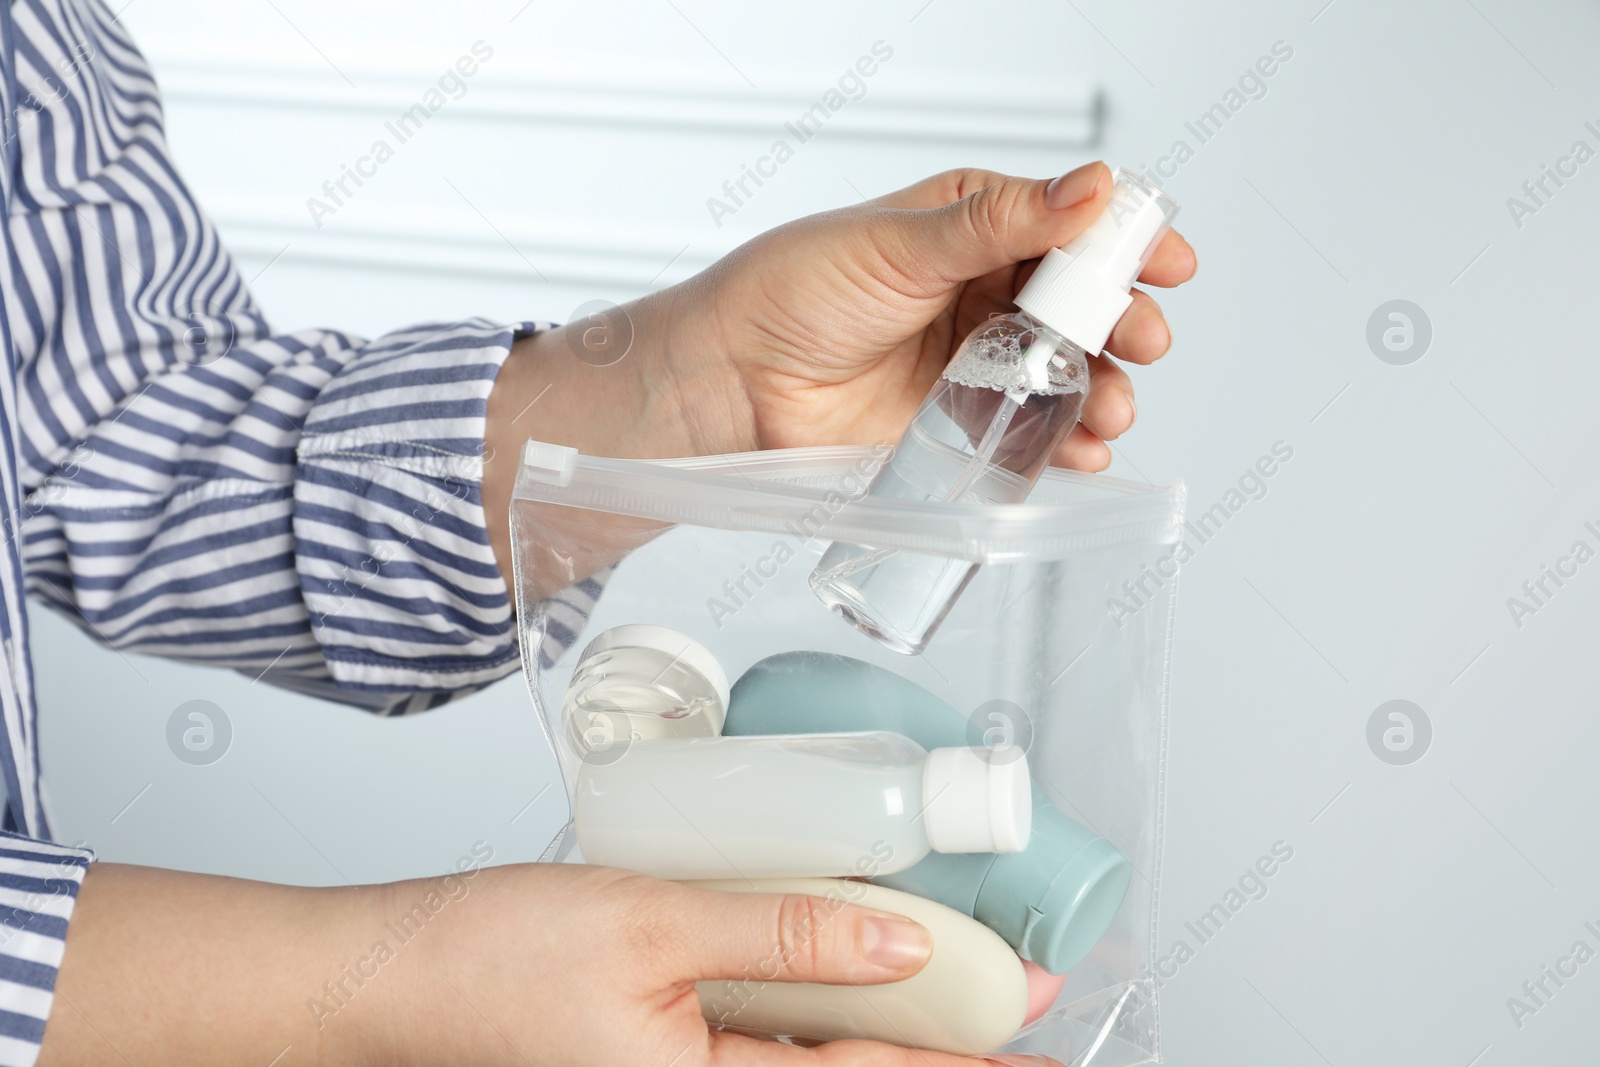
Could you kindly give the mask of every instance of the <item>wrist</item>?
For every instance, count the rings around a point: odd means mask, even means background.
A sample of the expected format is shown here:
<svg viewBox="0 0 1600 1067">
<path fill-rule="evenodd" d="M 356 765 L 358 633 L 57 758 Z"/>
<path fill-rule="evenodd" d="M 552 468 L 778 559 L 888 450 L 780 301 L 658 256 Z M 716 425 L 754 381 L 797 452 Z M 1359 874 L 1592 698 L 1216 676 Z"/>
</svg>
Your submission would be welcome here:
<svg viewBox="0 0 1600 1067">
<path fill-rule="evenodd" d="M 645 349 L 637 367 L 654 408 L 649 422 L 681 440 L 678 455 L 712 455 L 753 451 L 761 448 L 753 407 L 739 365 L 720 325 L 727 321 L 716 305 L 717 287 L 698 277 L 636 302 L 630 309 L 644 324 Z"/>
<path fill-rule="evenodd" d="M 378 980 L 384 988 L 349 1044 L 338 1050 L 349 1059 L 330 1058 L 327 1062 L 388 1067 L 420 1067 L 442 1063 L 509 1063 L 527 1059 L 507 1057 L 505 1030 L 514 1018 L 504 1011 L 503 996 L 515 996 L 527 979 L 530 963 L 507 939 L 508 922 L 515 927 L 514 910 L 526 902 L 503 896 L 512 868 L 493 868 L 464 863 L 453 873 L 372 887 L 377 897 L 370 921 L 377 922 L 388 956 Z M 493 859 L 493 848 L 476 842 L 471 860 L 485 863 Z M 529 995 L 518 1005 L 519 1011 L 534 1011 L 539 998 Z"/>
<path fill-rule="evenodd" d="M 592 455 L 625 458 L 661 458 L 741 452 L 759 448 L 753 413 L 743 381 L 718 330 L 713 299 L 705 286 L 690 282 L 646 297 L 603 314 L 519 339 L 506 358 L 487 401 L 482 499 L 489 545 L 513 599 L 516 595 L 510 533 L 510 507 L 522 446 L 530 438 L 573 447 Z"/>
<path fill-rule="evenodd" d="M 607 311 L 520 339 L 513 347 L 489 397 L 487 435 L 491 452 L 516 451 L 529 437 L 569 445 L 592 454 L 628 458 L 652 458 L 749 450 L 757 447 L 754 420 L 744 386 L 716 328 L 714 315 L 701 310 L 706 299 L 684 286 L 678 286 Z"/>
<path fill-rule="evenodd" d="M 389 908 L 390 885 L 371 885 L 350 889 L 334 915 L 329 917 L 322 952 L 325 985 L 315 985 L 305 1005 L 318 1034 L 315 1063 L 359 1065 L 390 1063 L 406 1041 L 407 1012 L 402 1007 L 409 998 L 403 987 L 408 983 L 386 955 L 379 971 L 378 941 L 388 942 L 381 929 Z"/>
</svg>

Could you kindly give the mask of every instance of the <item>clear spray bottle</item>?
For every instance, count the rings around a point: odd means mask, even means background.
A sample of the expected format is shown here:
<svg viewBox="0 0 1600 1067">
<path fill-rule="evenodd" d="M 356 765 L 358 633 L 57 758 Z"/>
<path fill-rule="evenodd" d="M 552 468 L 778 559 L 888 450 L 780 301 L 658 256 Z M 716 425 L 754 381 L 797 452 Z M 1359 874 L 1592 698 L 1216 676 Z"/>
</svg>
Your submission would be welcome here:
<svg viewBox="0 0 1600 1067">
<path fill-rule="evenodd" d="M 1089 383 L 1087 355 L 1100 353 L 1113 327 L 1133 301 L 1129 290 L 1175 217 L 1180 205 L 1143 176 L 1119 168 L 1105 212 L 1071 242 L 1048 253 L 1016 298 L 1019 311 L 992 317 L 964 340 L 867 494 L 871 496 L 919 502 L 1008 504 L 1023 501 L 1081 415 Z M 810 578 L 811 588 L 827 606 L 864 633 L 902 654 L 920 654 L 978 568 L 969 561 L 835 542 L 825 553 Z"/>
</svg>

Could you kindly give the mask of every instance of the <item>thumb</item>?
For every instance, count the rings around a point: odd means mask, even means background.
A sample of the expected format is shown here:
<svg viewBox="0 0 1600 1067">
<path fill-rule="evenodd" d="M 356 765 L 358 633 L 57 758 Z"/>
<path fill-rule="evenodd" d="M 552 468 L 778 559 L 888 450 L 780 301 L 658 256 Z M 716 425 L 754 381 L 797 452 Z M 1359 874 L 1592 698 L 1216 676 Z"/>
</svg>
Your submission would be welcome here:
<svg viewBox="0 0 1600 1067">
<path fill-rule="evenodd" d="M 1082 232 L 1104 210 L 1111 188 L 1110 171 L 1098 161 L 1080 167 L 1051 181 L 1006 177 L 942 207 L 907 213 L 898 220 L 902 271 L 936 290 L 1044 255 Z"/>
<path fill-rule="evenodd" d="M 694 897 L 674 912 L 679 929 L 673 932 L 693 973 L 683 976 L 697 980 L 723 979 L 749 981 L 817 982 L 831 984 L 877 984 L 907 979 L 922 969 L 932 954 L 933 942 L 926 928 L 900 915 L 849 904 L 851 882 L 842 882 L 824 895 L 749 893 L 693 888 Z"/>
</svg>

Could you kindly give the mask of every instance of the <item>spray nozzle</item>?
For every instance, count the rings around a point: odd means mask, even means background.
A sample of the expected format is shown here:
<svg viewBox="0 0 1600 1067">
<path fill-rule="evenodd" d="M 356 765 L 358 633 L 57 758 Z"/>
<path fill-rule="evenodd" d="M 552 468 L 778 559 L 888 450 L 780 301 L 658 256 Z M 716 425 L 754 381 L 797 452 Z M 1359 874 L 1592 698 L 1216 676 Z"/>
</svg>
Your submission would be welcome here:
<svg viewBox="0 0 1600 1067">
<path fill-rule="evenodd" d="M 1063 247 L 1049 251 L 1017 297 L 1017 306 L 1089 353 L 1100 353 L 1114 325 L 1132 302 L 1128 291 L 1171 225 L 1181 205 L 1148 179 L 1126 169 L 1117 169 L 1106 209 L 1080 234 Z"/>
</svg>

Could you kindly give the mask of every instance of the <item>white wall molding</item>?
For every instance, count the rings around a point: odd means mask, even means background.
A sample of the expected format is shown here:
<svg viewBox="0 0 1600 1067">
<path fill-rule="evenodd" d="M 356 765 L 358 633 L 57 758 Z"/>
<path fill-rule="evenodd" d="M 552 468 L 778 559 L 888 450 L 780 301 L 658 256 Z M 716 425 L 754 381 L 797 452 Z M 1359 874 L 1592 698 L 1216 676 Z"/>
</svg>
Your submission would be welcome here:
<svg viewBox="0 0 1600 1067">
<path fill-rule="evenodd" d="M 595 197 L 564 195 L 562 213 L 528 214 L 529 206 L 499 192 L 473 193 L 475 212 L 448 188 L 384 181 L 315 226 L 305 198 L 326 196 L 318 186 L 340 174 L 332 169 L 297 189 L 269 174 L 249 176 L 230 196 L 210 196 L 206 203 L 234 254 L 258 263 L 273 259 L 362 269 L 552 283 L 608 292 L 640 292 L 679 280 L 710 264 L 743 230 L 717 230 L 703 213 L 668 232 L 615 217 Z M 429 119 L 429 145 L 470 145 L 477 137 L 520 138 L 546 158 L 598 141 L 626 144 L 643 137 L 688 155 L 753 160 L 779 137 L 799 145 L 791 125 L 837 84 L 837 78 L 814 85 L 768 78 L 760 89 L 682 69 L 517 69 L 498 55 L 465 81 L 466 89 Z M 201 166 L 221 165 L 260 129 L 292 143 L 301 124 L 315 117 L 362 130 L 362 149 L 379 135 L 399 145 L 388 125 L 419 102 L 449 69 L 414 63 L 387 66 L 340 64 L 348 83 L 329 67 L 260 54 L 221 55 L 190 50 L 151 55 L 166 103 L 178 122 L 239 133 Z M 908 152 L 939 160 L 1042 156 L 1053 160 L 1096 143 L 1103 121 L 1100 91 L 1085 82 L 1056 94 L 965 92 L 953 84 L 927 87 L 926 93 L 892 80 L 892 66 L 865 80 L 866 93 L 830 115 L 815 139 L 863 161 L 863 169 Z M 700 186 L 673 172 L 689 202 L 698 205 L 740 172 L 731 167 Z"/>
<path fill-rule="evenodd" d="M 687 72 L 662 72 L 653 77 L 591 68 L 540 75 L 495 69 L 492 60 L 466 82 L 469 90 L 444 108 L 454 117 L 507 122 L 571 123 L 590 127 L 641 127 L 734 134 L 778 134 L 835 87 L 833 81 L 755 89 L 745 85 L 711 82 Z M 827 124 L 828 137 L 971 143 L 976 147 L 1003 145 L 1042 149 L 1092 146 L 1099 138 L 1103 117 L 1102 96 L 1098 88 L 1082 82 L 1048 98 L 1019 103 L 1014 86 L 1008 95 L 934 88 L 915 90 L 882 81 L 890 75 L 885 67 L 859 100 L 852 100 Z M 273 109 L 308 108 L 323 112 L 368 113 L 388 119 L 396 117 L 436 83 L 447 68 L 341 67 L 354 85 L 348 85 L 327 68 L 264 60 L 231 62 L 195 60 L 190 53 L 152 57 L 167 101 Z"/>
<path fill-rule="evenodd" d="M 306 213 L 248 202 L 223 202 L 208 208 L 233 255 L 250 260 L 299 262 L 533 283 L 546 281 L 601 290 L 645 291 L 686 278 L 712 263 L 717 255 L 695 245 L 705 245 L 705 233 L 645 234 L 601 223 L 574 228 L 571 220 L 514 219 L 493 232 L 477 217 L 455 212 L 419 212 L 403 222 L 404 211 L 383 212 L 381 219 L 333 218 L 321 230 L 310 227 Z"/>
</svg>

